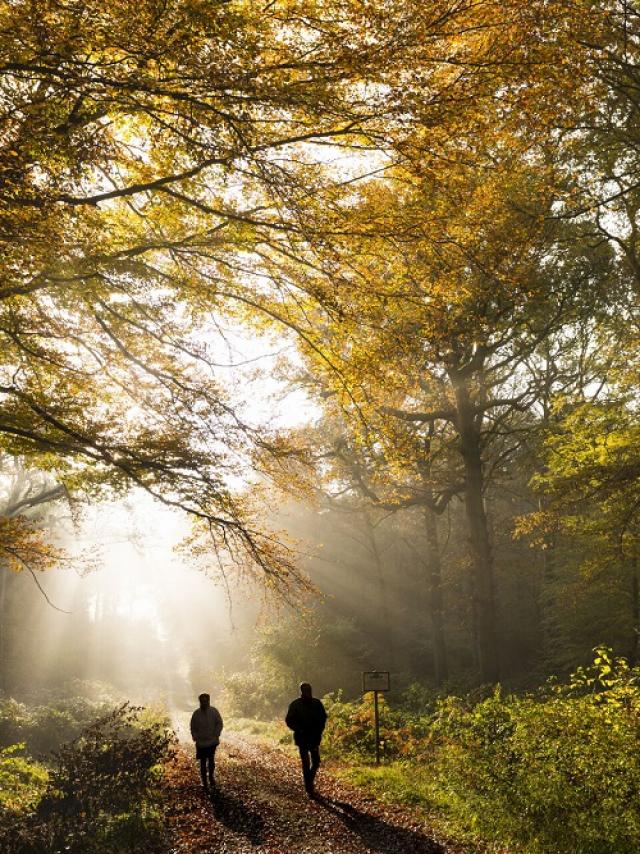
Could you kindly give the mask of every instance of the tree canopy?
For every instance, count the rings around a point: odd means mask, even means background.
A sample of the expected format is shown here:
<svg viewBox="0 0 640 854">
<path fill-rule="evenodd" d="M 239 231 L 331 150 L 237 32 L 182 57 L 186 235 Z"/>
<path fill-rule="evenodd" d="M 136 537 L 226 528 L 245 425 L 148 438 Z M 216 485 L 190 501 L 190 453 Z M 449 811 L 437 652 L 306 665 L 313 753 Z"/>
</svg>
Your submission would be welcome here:
<svg viewBox="0 0 640 854">
<path fill-rule="evenodd" d="M 83 0 L 20 0 L 0 8 L 0 451 L 52 476 L 61 489 L 95 495 L 137 487 L 193 516 L 221 562 L 243 562 L 278 589 L 302 581 L 294 556 L 265 520 L 266 489 L 308 485 L 313 460 L 322 492 L 343 485 L 345 495 L 392 512 L 423 508 L 433 638 L 441 673 L 446 673 L 439 526 L 452 505 L 464 508 L 476 650 L 482 680 L 499 678 L 499 596 L 495 572 L 494 523 L 488 497 L 515 484 L 541 505 L 531 521 L 507 524 L 529 534 L 540 524 L 547 568 L 553 539 L 548 517 L 591 502 L 581 519 L 599 515 L 593 502 L 604 500 L 601 537 L 629 536 L 637 517 L 634 483 L 638 262 L 638 11 L 634 3 L 456 0 L 392 4 L 374 0 L 277 0 L 260 5 L 240 0 L 144 0 L 137 4 Z M 285 369 L 323 409 L 324 424 L 305 436 L 255 423 L 220 354 L 226 324 L 289 336 L 299 344 L 295 363 Z"/>
</svg>

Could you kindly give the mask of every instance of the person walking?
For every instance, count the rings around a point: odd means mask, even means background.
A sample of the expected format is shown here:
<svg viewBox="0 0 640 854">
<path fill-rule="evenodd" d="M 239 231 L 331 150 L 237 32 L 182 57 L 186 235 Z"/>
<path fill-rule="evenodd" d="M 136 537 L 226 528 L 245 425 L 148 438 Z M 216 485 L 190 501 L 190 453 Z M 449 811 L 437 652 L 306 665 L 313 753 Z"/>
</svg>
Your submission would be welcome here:
<svg viewBox="0 0 640 854">
<path fill-rule="evenodd" d="M 327 717 L 325 709 L 321 701 L 312 695 L 312 686 L 307 682 L 301 682 L 300 687 L 300 697 L 294 700 L 289 706 L 285 719 L 286 725 L 293 731 L 294 741 L 299 750 L 302 766 L 305 789 L 310 798 L 316 797 L 314 788 L 315 778 L 321 761 L 319 748 Z"/>
<path fill-rule="evenodd" d="M 223 727 L 222 717 L 217 709 L 210 705 L 210 694 L 202 693 L 198 697 L 200 705 L 192 714 L 190 725 L 191 734 L 196 747 L 196 757 L 200 763 L 200 771 L 203 787 L 207 789 L 214 784 L 215 760 L 215 752 L 218 745 Z"/>
</svg>

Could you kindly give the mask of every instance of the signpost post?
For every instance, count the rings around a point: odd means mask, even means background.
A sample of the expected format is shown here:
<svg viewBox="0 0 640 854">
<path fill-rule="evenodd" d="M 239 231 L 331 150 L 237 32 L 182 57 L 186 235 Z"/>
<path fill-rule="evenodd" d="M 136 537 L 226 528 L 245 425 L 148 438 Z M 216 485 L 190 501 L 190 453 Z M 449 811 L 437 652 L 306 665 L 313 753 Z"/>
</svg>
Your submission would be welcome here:
<svg viewBox="0 0 640 854">
<path fill-rule="evenodd" d="M 376 746 L 376 765 L 380 765 L 380 747 L 379 724 L 379 712 L 378 693 L 390 690 L 390 675 L 389 671 L 371 671 L 367 672 L 363 672 L 363 693 L 373 691 L 374 697 L 375 742 Z"/>
</svg>

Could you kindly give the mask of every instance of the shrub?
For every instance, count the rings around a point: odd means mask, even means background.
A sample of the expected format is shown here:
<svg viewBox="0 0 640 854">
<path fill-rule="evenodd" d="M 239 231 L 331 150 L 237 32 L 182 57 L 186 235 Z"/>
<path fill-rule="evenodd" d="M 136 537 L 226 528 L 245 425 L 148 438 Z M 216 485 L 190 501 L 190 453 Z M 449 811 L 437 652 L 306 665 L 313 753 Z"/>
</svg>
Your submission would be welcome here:
<svg viewBox="0 0 640 854">
<path fill-rule="evenodd" d="M 340 693 L 336 695 L 328 695 L 323 699 L 328 713 L 328 721 L 324 742 L 328 755 L 365 759 L 375 756 L 375 737 L 374 706 L 372 695 L 368 694 L 359 702 L 342 702 Z M 388 704 L 383 695 L 379 696 L 380 734 L 382 754 L 388 759 L 401 758 L 407 756 L 415 756 L 418 751 L 423 749 L 430 722 L 427 717 L 414 717 L 411 712 L 401 707 L 394 707 Z"/>
<path fill-rule="evenodd" d="M 33 807 L 39 800 L 46 786 L 48 778 L 46 770 L 40 765 L 32 762 L 25 756 L 25 744 L 15 744 L 8 747 L 0 749 L 0 806 L 15 811 L 22 811 Z"/>
<path fill-rule="evenodd" d="M 22 816 L 13 811 L 5 811 L 0 817 L 3 848 L 19 854 L 64 851 L 73 854 L 138 850 L 132 847 L 133 843 L 148 852 L 164 850 L 159 790 L 160 764 L 170 757 L 174 737 L 165 720 L 143 720 L 142 709 L 124 704 L 97 719 L 75 740 L 61 748 L 53 757 L 47 788 L 35 811 Z"/>
<path fill-rule="evenodd" d="M 631 671 L 623 659 L 614 659 L 608 650 L 598 649 L 593 666 L 578 670 L 567 685 L 549 685 L 536 695 L 503 696 L 499 689 L 487 697 L 449 697 L 438 701 L 433 715 L 410 719 L 407 710 L 384 708 L 382 730 L 387 746 L 387 755 L 403 760 L 394 766 L 393 789 L 409 801 L 417 795 L 453 815 L 460 829 L 477 831 L 486 839 L 516 843 L 527 851 L 590 854 L 631 854 L 640 851 L 640 671 Z M 372 712 L 369 704 L 345 704 L 336 699 L 330 708 L 329 742 L 333 753 L 353 758 L 373 756 Z M 373 786 L 387 786 L 389 775 L 369 775 Z"/>
<path fill-rule="evenodd" d="M 223 671 L 219 676 L 224 686 L 224 700 L 225 706 L 231 714 L 265 720 L 271 719 L 275 715 L 281 715 L 286 705 L 286 698 L 291 691 L 290 681 L 282 674 L 276 671 L 268 671 L 264 669 L 244 672 L 227 673 Z"/>
<path fill-rule="evenodd" d="M 22 742 L 26 743 L 29 754 L 41 758 L 45 758 L 66 743 L 74 739 L 100 715 L 105 713 L 111 707 L 105 703 L 96 703 L 82 697 L 54 698 L 50 702 L 31 706 L 9 699 L 0 700 L 0 747 Z"/>
</svg>

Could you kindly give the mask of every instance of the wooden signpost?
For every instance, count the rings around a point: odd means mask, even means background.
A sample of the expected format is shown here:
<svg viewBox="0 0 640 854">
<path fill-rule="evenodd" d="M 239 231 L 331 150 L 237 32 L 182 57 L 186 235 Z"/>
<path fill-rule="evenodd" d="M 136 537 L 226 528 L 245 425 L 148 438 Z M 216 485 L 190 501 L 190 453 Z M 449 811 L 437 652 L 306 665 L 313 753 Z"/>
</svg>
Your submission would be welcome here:
<svg viewBox="0 0 640 854">
<path fill-rule="evenodd" d="M 390 675 L 389 671 L 370 671 L 368 672 L 363 672 L 363 694 L 372 691 L 374 695 L 374 709 L 375 731 L 376 755 L 376 764 L 380 765 L 380 747 L 379 724 L 379 716 L 378 693 L 390 690 Z"/>
</svg>

